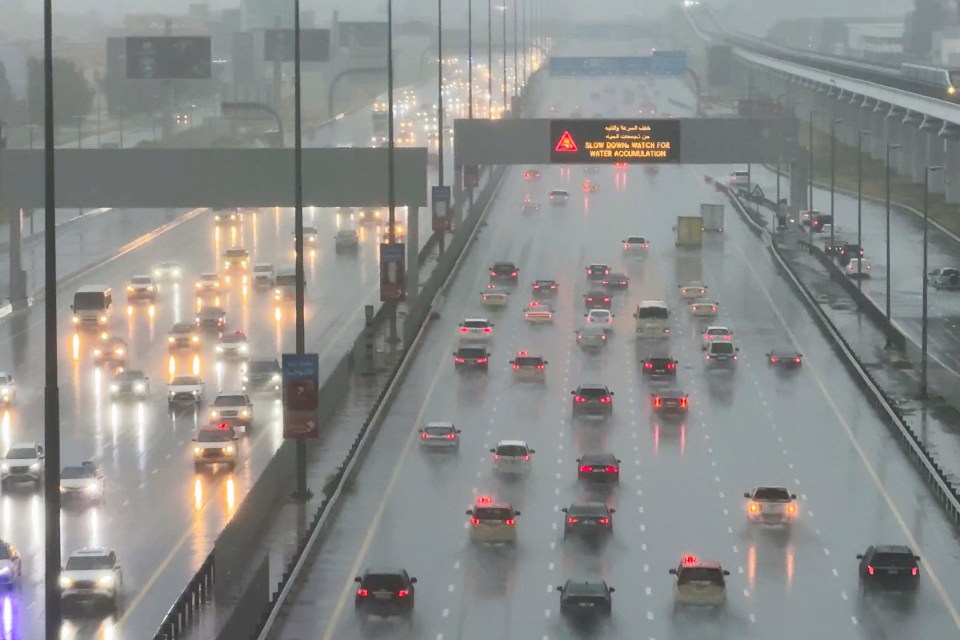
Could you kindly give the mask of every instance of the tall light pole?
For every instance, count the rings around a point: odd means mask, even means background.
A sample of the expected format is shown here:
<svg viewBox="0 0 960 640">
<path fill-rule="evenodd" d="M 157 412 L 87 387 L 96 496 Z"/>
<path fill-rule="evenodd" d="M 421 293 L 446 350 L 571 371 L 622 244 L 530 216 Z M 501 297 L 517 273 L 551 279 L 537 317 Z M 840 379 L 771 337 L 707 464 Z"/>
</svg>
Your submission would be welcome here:
<svg viewBox="0 0 960 640">
<path fill-rule="evenodd" d="M 835 240 L 835 230 L 836 226 L 835 209 L 835 129 L 835 125 L 843 122 L 843 120 L 838 118 L 831 119 L 831 127 L 830 132 L 831 138 L 830 145 L 830 169 L 831 173 L 830 180 L 830 207 L 831 225 L 830 246 L 833 247 Z"/>
<path fill-rule="evenodd" d="M 502 20 L 502 84 L 503 106 L 503 112 L 506 113 L 508 108 L 507 101 L 508 86 L 507 79 L 507 18 L 506 16 L 507 8 L 506 4 L 501 6 Z"/>
<path fill-rule="evenodd" d="M 492 104 L 493 100 L 492 91 L 493 87 L 492 64 L 492 0 L 488 0 L 488 39 L 487 43 L 488 47 L 488 63 L 487 67 L 488 77 L 488 104 L 487 119 L 492 118 Z"/>
<path fill-rule="evenodd" d="M 527 9 L 527 4 L 529 0 L 522 0 L 522 7 L 521 28 L 522 32 L 521 41 L 521 74 L 524 80 L 524 86 L 527 78 L 527 51 L 528 47 L 527 40 L 527 22 L 528 18 Z"/>
<path fill-rule="evenodd" d="M 808 146 L 809 158 L 808 194 L 808 209 L 813 212 L 813 193 L 814 171 L 813 144 L 813 123 L 815 114 L 819 113 L 819 110 L 814 109 L 810 109 L 809 128 L 809 142 Z"/>
<path fill-rule="evenodd" d="M 468 118 L 473 120 L 473 68 L 474 64 L 473 57 L 473 41 L 472 18 L 473 13 L 472 8 L 472 0 L 468 0 Z"/>
<path fill-rule="evenodd" d="M 437 28 L 438 46 L 438 77 L 437 86 L 438 100 L 437 104 L 438 132 L 438 182 L 439 186 L 444 186 L 444 135 L 443 126 L 444 118 L 443 95 L 443 60 L 442 37 L 442 0 L 437 0 L 438 14 L 438 24 Z"/>
<path fill-rule="evenodd" d="M 862 246 L 862 162 L 863 152 L 862 145 L 864 137 L 873 133 L 869 130 L 858 130 L 858 180 L 857 203 L 857 235 L 858 255 L 858 274 L 858 288 L 862 287 L 862 259 L 860 259 L 863 251 Z"/>
<path fill-rule="evenodd" d="M 886 146 L 885 171 L 886 235 L 885 239 L 886 283 L 885 313 L 888 324 L 886 335 L 887 335 L 885 348 L 893 347 L 890 337 L 891 309 L 891 249 L 890 226 L 891 199 L 890 192 L 890 151 L 901 148 L 900 144 L 888 144 Z"/>
<path fill-rule="evenodd" d="M 518 96 L 519 78 L 518 37 L 518 7 L 520 0 L 513 0 L 513 52 L 514 74 L 513 96 Z"/>
<path fill-rule="evenodd" d="M 395 151 L 394 128 L 394 86 L 393 63 L 393 38 L 392 31 L 393 15 L 392 6 L 393 0 L 387 0 L 387 66 L 388 134 L 388 168 L 387 172 L 388 188 L 388 243 L 392 245 L 396 242 L 396 231 L 394 177 L 394 159 Z"/>
<path fill-rule="evenodd" d="M 922 293 L 921 353 L 921 371 L 919 397 L 923 399 L 927 398 L 928 343 L 928 240 L 929 216 L 928 212 L 929 178 L 931 172 L 943 170 L 943 166 L 926 166 L 924 176 L 923 222 L 922 280 L 923 278 Z"/>
</svg>

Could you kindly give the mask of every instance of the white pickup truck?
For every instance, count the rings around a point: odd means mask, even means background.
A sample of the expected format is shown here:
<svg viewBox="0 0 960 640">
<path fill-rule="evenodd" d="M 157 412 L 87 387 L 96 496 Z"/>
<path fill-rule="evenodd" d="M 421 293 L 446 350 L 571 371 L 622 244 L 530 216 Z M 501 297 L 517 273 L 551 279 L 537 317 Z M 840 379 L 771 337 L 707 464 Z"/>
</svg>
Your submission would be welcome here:
<svg viewBox="0 0 960 640">
<path fill-rule="evenodd" d="M 201 403 L 204 391 L 204 383 L 198 376 L 188 375 L 180 375 L 173 378 L 167 387 L 168 405 L 169 409 L 188 407 L 193 408 L 199 408 Z"/>
</svg>

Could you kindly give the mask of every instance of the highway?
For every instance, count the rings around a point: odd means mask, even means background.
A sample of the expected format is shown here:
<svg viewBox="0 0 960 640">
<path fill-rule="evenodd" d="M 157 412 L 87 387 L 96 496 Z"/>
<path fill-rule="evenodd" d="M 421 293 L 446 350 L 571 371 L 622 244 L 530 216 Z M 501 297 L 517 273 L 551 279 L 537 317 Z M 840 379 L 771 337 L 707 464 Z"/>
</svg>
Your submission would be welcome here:
<svg viewBox="0 0 960 640">
<path fill-rule="evenodd" d="M 252 262 L 268 261 L 279 265 L 293 262 L 293 210 L 265 209 L 245 215 L 238 228 L 215 230 L 211 213 L 201 209 L 185 216 L 167 232 L 144 238 L 143 244 L 86 273 L 61 289 L 58 302 L 62 436 L 62 462 L 69 466 L 91 458 L 99 462 L 107 476 L 105 504 L 83 508 L 63 508 L 63 559 L 78 548 L 94 545 L 110 546 L 117 552 L 124 571 L 123 608 L 119 618 L 79 617 L 66 621 L 62 638 L 143 638 L 154 631 L 162 617 L 211 548 L 213 542 L 282 440 L 278 403 L 270 396 L 255 396 L 255 427 L 240 442 L 240 463 L 234 473 L 193 474 L 191 437 L 207 413 L 172 416 L 166 411 L 166 382 L 172 373 L 189 373 L 196 366 L 207 385 L 207 402 L 219 391 L 239 388 L 237 365 L 218 366 L 213 357 L 213 337 L 208 335 L 196 363 L 189 357 L 168 358 L 165 335 L 174 322 L 193 319 L 193 282 L 201 272 L 217 270 L 221 252 L 236 243 L 250 249 Z M 306 253 L 307 289 L 306 324 L 307 346 L 320 352 L 322 377 L 350 347 L 363 322 L 363 305 L 378 302 L 377 244 L 384 226 L 358 226 L 361 240 L 358 254 L 335 254 L 332 238 L 338 229 L 358 227 L 353 212 L 306 208 L 305 224 L 318 227 L 318 247 Z M 5 492 L 0 499 L 0 537 L 21 549 L 24 574 L 16 588 L 0 595 L 0 639 L 33 640 L 42 636 L 43 580 L 43 498 L 25 485 Z M 14 372 L 20 388 L 16 405 L 0 419 L 0 447 L 5 452 L 12 443 L 43 439 L 43 308 L 36 304 L 22 315 L 12 315 L 0 324 L 0 368 Z M 115 311 L 109 331 L 128 340 L 131 356 L 128 368 L 144 370 L 151 380 L 150 394 L 143 403 L 115 404 L 109 399 L 109 373 L 93 368 L 91 334 L 73 335 L 69 307 L 78 284 L 107 283 L 115 292 Z M 222 296 L 229 330 L 244 329 L 250 337 L 252 354 L 272 357 L 293 349 L 293 306 L 275 307 L 270 293 L 242 287 L 235 276 Z M 180 284 L 163 282 L 154 312 L 141 305 L 128 312 L 123 290 L 131 275 L 147 272 L 161 260 L 178 260 L 186 273 Z M 368 110 L 336 121 L 337 136 L 364 147 L 372 136 Z M 419 229 L 430 228 L 425 215 Z M 430 234 L 421 233 L 421 245 Z"/>
<path fill-rule="evenodd" d="M 597 194 L 581 194 L 582 168 L 543 167 L 541 181 L 525 183 L 519 166 L 504 181 L 483 229 L 441 310 L 320 553 L 311 559 L 271 637 L 278 639 L 431 638 L 437 639 L 674 638 L 945 638 L 960 635 L 960 568 L 954 531 L 805 310 L 773 268 L 765 250 L 729 209 L 724 234 L 708 236 L 702 250 L 677 250 L 670 232 L 675 215 L 695 213 L 700 202 L 721 202 L 702 174 L 727 175 L 734 167 L 662 166 L 659 175 L 604 167 L 592 178 L 602 187 Z M 688 98 L 688 90 L 677 80 L 649 82 L 551 80 L 539 107 L 554 103 L 566 114 L 578 102 L 586 114 L 632 115 L 622 90 L 638 88 L 664 112 L 669 98 Z M 873 543 L 908 544 L 923 557 L 917 601 L 859 596 L 856 555 Z M 597 355 L 580 352 L 573 336 L 584 312 L 580 296 L 587 291 L 584 266 L 602 261 L 631 275 L 629 290 L 614 295 L 615 331 L 608 347 Z M 354 576 L 376 566 L 403 567 L 419 579 L 412 623 L 354 618 Z M 735 330 L 740 359 L 735 374 L 705 373 L 699 331 L 706 324 L 690 319 L 675 287 L 700 275 L 721 306 L 717 322 Z M 729 572 L 726 607 L 717 615 L 693 609 L 673 613 L 672 569 L 686 553 L 721 562 Z M 642 379 L 639 359 L 653 352 L 668 353 L 680 361 L 677 386 L 690 393 L 692 408 L 683 422 L 663 422 L 651 414 L 650 385 Z M 557 586 L 569 578 L 602 578 L 615 587 L 612 618 L 593 627 L 575 627 L 560 618 Z M 493 495 L 519 509 L 517 544 L 506 547 L 471 545 L 465 513 L 479 495 Z M 743 493 L 759 485 L 783 485 L 799 495 L 799 520 L 790 533 L 749 527 Z M 598 549 L 563 540 L 563 507 L 586 498 L 602 499 L 617 509 L 613 539 Z M 452 359 L 462 318 L 493 316 L 490 372 L 454 371 Z M 638 300 L 664 298 L 673 310 L 671 339 L 660 345 L 636 345 L 631 314 Z M 607 493 L 589 489 L 576 480 L 576 460 L 582 453 L 610 451 L 622 459 L 621 483 Z M 501 439 L 525 439 L 536 451 L 529 477 L 508 483 L 493 475 L 490 449 Z M 512 259 L 520 268 L 519 284 L 506 309 L 496 312 L 482 310 L 478 294 L 486 283 L 489 264 Z M 612 420 L 571 419 L 571 389 L 589 380 L 607 383 L 615 393 Z M 536 278 L 554 278 L 561 284 L 553 326 L 526 325 L 521 313 Z M 435 420 L 453 420 L 462 430 L 459 454 L 425 454 L 418 449 L 417 427 Z M 521 348 L 548 359 L 545 383 L 517 383 L 507 361 Z M 767 350 L 794 345 L 805 357 L 801 370 L 785 374 L 767 367 Z M 620 239 L 637 233 L 651 240 L 647 258 L 625 258 Z M 544 194 L 555 187 L 571 190 L 567 207 L 549 207 Z M 518 206 L 527 195 L 545 204 L 538 213 L 522 215 Z"/>
</svg>

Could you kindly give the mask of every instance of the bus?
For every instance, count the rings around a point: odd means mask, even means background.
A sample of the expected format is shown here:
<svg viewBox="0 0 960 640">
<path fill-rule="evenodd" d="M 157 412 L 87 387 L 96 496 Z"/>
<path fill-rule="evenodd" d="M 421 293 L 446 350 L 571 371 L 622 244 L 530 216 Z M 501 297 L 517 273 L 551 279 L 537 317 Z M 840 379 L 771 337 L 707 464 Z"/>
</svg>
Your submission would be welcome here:
<svg viewBox="0 0 960 640">
<path fill-rule="evenodd" d="M 636 339 L 663 339 L 668 338 L 670 333 L 669 322 L 670 311 L 664 302 L 659 300 L 646 300 L 640 302 L 634 315 L 636 322 Z"/>
</svg>

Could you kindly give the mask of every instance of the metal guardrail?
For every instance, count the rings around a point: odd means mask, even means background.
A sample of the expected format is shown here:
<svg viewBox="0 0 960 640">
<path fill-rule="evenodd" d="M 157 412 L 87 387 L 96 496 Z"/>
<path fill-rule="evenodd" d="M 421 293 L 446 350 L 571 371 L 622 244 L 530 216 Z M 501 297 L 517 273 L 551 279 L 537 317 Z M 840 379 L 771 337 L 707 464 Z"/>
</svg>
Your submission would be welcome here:
<svg viewBox="0 0 960 640">
<path fill-rule="evenodd" d="M 717 188 L 726 194 L 736 210 L 747 223 L 751 231 L 765 242 L 774 262 L 797 291 L 822 330 L 838 349 L 847 368 L 860 380 L 869 400 L 904 448 L 908 458 L 931 490 L 934 497 L 954 526 L 960 529 L 960 492 L 937 462 L 933 453 L 927 448 L 908 422 L 896 401 L 887 394 L 862 362 L 839 330 L 821 308 L 808 288 L 794 273 L 781 254 L 766 229 L 755 222 L 734 192 L 717 182 Z"/>
<path fill-rule="evenodd" d="M 192 623 L 200 608 L 212 598 L 214 581 L 216 572 L 215 567 L 214 554 L 212 550 L 205 560 L 168 611 L 154 636 L 154 640 L 176 640 L 184 636 L 188 627 Z"/>
</svg>

